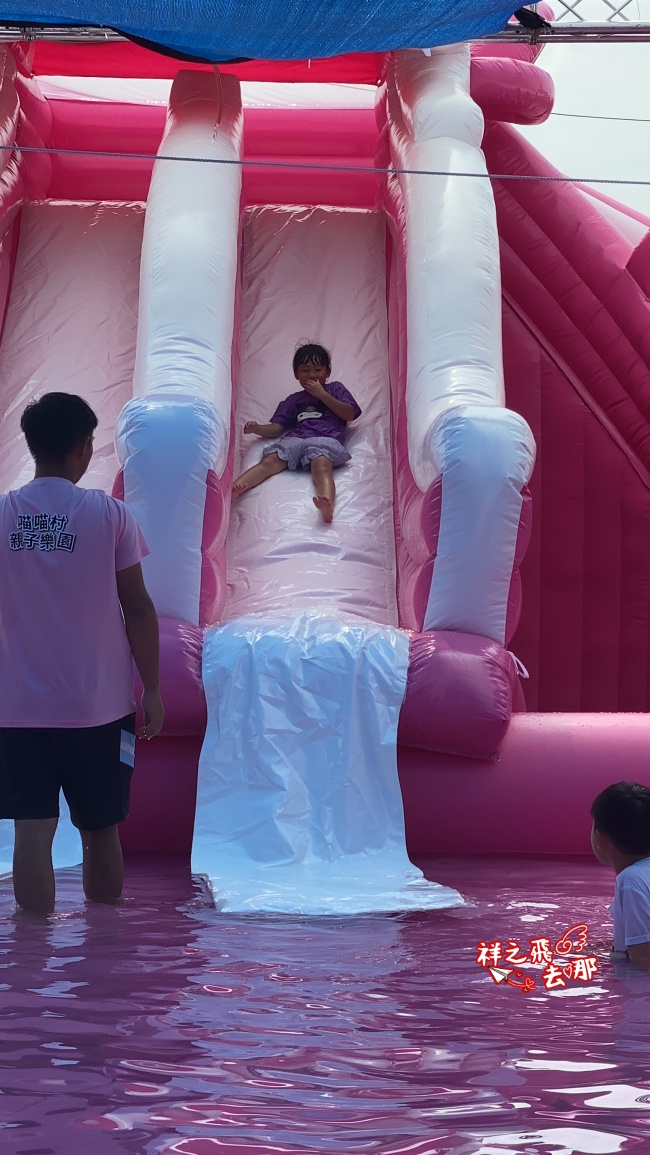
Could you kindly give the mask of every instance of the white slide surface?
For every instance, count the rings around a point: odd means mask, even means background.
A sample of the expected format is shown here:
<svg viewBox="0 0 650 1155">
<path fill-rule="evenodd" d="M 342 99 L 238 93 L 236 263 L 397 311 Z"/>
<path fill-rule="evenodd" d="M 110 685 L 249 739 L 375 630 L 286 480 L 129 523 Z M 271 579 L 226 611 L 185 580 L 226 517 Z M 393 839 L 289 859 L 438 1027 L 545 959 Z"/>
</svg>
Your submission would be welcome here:
<svg viewBox="0 0 650 1155">
<path fill-rule="evenodd" d="M 337 490 L 336 517 L 331 527 L 323 524 L 313 504 L 313 486 L 309 474 L 285 472 L 247 494 L 233 505 L 228 546 L 229 577 L 228 618 L 253 612 L 328 606 L 391 625 L 397 622 L 390 444 L 390 398 L 387 353 L 385 222 L 383 214 L 360 210 L 265 207 L 248 211 L 245 225 L 242 312 L 242 361 L 237 406 L 238 472 L 257 462 L 267 441 L 242 433 L 246 420 L 269 421 L 279 401 L 300 388 L 292 373 L 292 358 L 298 344 L 311 340 L 322 344 L 332 353 L 332 379 L 342 381 L 362 407 L 362 415 L 350 428 L 347 445 L 353 460 L 335 472 Z"/>
<path fill-rule="evenodd" d="M 364 410 L 348 435 L 352 461 L 335 472 L 338 493 L 334 524 L 324 525 L 313 505 L 310 474 L 283 472 L 243 496 L 234 506 L 229 539 L 229 597 L 225 625 L 206 632 L 202 673 L 208 705 L 208 727 L 200 761 L 192 870 L 207 879 L 219 909 L 238 912 L 279 911 L 307 914 L 334 914 L 450 907 L 463 902 L 457 892 L 428 882 L 408 859 L 397 765 L 397 723 L 406 685 L 409 637 L 397 628 L 386 304 L 386 228 L 384 214 L 367 211 L 266 207 L 248 212 L 244 234 L 242 365 L 237 414 L 241 469 L 259 459 L 264 443 L 241 433 L 246 420 L 268 421 L 279 401 L 299 388 L 290 371 L 293 353 L 302 341 L 322 342 L 332 353 L 334 379 L 342 380 Z"/>
</svg>

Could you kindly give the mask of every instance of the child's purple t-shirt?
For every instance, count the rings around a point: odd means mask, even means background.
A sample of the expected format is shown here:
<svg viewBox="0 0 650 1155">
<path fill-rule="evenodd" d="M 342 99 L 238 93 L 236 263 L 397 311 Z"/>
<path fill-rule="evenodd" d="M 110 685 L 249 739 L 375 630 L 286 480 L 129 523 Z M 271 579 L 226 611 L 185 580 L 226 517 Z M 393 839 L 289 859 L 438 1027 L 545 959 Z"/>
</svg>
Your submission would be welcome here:
<svg viewBox="0 0 650 1155">
<path fill-rule="evenodd" d="M 319 399 L 310 395 L 306 390 L 301 389 L 281 402 L 271 419 L 271 423 L 282 425 L 292 437 L 302 438 L 323 437 L 333 438 L 343 444 L 345 439 L 345 433 L 348 422 L 335 414 Z M 362 412 L 357 402 L 340 381 L 334 381 L 325 383 L 324 387 L 328 395 L 355 408 L 355 420 Z"/>
<path fill-rule="evenodd" d="M 132 658 L 117 592 L 116 572 L 134 566 L 149 552 L 135 520 L 128 507 L 99 490 L 85 490 L 62 478 L 40 478 L 0 497 L 0 727 L 92 727 L 107 724 L 130 714 L 135 709 Z"/>
</svg>

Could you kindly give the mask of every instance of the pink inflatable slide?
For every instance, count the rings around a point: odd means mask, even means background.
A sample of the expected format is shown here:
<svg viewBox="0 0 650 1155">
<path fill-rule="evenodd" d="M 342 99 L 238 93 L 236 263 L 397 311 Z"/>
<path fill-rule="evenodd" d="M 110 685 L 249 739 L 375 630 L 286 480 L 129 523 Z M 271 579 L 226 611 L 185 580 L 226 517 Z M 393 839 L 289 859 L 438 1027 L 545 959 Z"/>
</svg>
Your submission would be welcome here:
<svg viewBox="0 0 650 1155">
<path fill-rule="evenodd" d="M 399 53 L 389 62 L 375 108 L 243 107 L 238 79 L 197 70 L 178 73 L 167 113 L 157 104 L 44 95 L 20 51 L 5 51 L 0 89 L 0 142 L 17 148 L 0 154 L 0 296 L 5 318 L 0 354 L 2 487 L 11 488 L 30 476 L 17 419 L 33 394 L 56 387 L 85 395 L 100 417 L 96 456 L 87 484 L 110 488 L 132 505 L 153 551 L 145 572 L 161 618 L 165 732 L 140 752 L 124 846 L 131 851 L 188 855 L 192 838 L 198 761 L 207 723 L 201 664 L 204 630 L 223 620 L 276 611 L 326 609 L 410 631 L 408 681 L 399 721 L 399 766 L 410 851 L 572 853 L 587 851 L 590 800 L 610 780 L 643 777 L 648 740 L 650 447 L 649 220 L 563 181 L 486 179 L 484 175 L 558 177 L 511 125 L 542 122 L 553 107 L 552 81 L 535 63 L 538 49 L 488 45 Z M 350 434 L 351 463 L 338 477 L 337 517 L 326 531 L 310 507 L 308 479 L 283 475 L 230 508 L 232 473 L 260 454 L 240 432 L 247 419 L 266 420 L 290 387 L 290 356 L 302 338 L 320 340 L 333 350 L 334 372 L 357 395 L 364 413 Z M 96 155 L 20 154 L 20 144 L 86 150 Z M 119 157 L 124 148 L 159 160 Z"/>
</svg>

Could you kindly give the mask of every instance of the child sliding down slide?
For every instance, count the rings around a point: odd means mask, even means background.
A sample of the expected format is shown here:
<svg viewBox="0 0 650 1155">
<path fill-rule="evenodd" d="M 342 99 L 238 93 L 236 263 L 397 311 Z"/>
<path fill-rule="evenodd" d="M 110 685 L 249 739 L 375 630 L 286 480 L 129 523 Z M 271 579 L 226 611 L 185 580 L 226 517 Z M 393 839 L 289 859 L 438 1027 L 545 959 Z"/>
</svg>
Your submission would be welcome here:
<svg viewBox="0 0 650 1155">
<path fill-rule="evenodd" d="M 349 461 L 351 456 L 344 447 L 347 424 L 361 415 L 361 408 L 340 381 L 329 382 L 331 359 L 326 349 L 317 344 L 306 344 L 297 350 L 293 359 L 293 371 L 302 391 L 292 394 L 279 404 L 268 425 L 252 421 L 245 424 L 243 433 L 268 438 L 280 438 L 274 444 L 265 448 L 261 461 L 243 473 L 233 484 L 233 496 L 239 496 L 287 468 L 310 470 L 316 490 L 314 502 L 325 523 L 332 522 L 336 489 L 333 477 L 333 469 Z"/>
</svg>

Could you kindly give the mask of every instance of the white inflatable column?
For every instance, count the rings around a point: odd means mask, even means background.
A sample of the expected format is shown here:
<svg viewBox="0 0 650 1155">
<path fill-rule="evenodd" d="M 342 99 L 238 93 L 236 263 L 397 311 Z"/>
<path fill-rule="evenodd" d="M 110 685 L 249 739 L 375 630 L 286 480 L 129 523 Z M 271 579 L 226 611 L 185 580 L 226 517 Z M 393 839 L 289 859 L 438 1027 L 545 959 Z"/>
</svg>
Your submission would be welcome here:
<svg viewBox="0 0 650 1155">
<path fill-rule="evenodd" d="M 231 365 L 238 252 L 243 118 L 238 80 L 209 73 L 181 71 L 173 83 L 166 131 L 155 165 L 146 213 L 142 258 L 134 398 L 121 413 L 117 429 L 118 452 L 124 473 L 124 496 L 136 516 L 152 552 L 144 564 L 146 580 L 160 615 L 199 624 L 202 554 L 208 473 L 222 474 L 228 457 L 232 387 Z M 183 163 L 166 157 L 192 158 Z"/>
<path fill-rule="evenodd" d="M 501 337 L 501 295 L 498 239 L 494 201 L 482 151 L 483 114 L 469 95 L 470 46 L 456 45 L 432 50 L 430 58 L 417 51 L 396 53 L 387 90 L 393 166 L 411 171 L 399 175 L 405 207 L 408 363 L 407 386 L 408 449 L 412 473 L 422 493 L 442 474 L 442 509 L 437 553 L 424 628 L 455 629 L 481 634 L 503 643 L 508 599 L 522 503 L 521 492 L 532 471 L 535 449 L 532 434 L 523 418 L 505 409 Z M 414 175 L 412 170 L 434 171 L 443 175 Z"/>
</svg>

